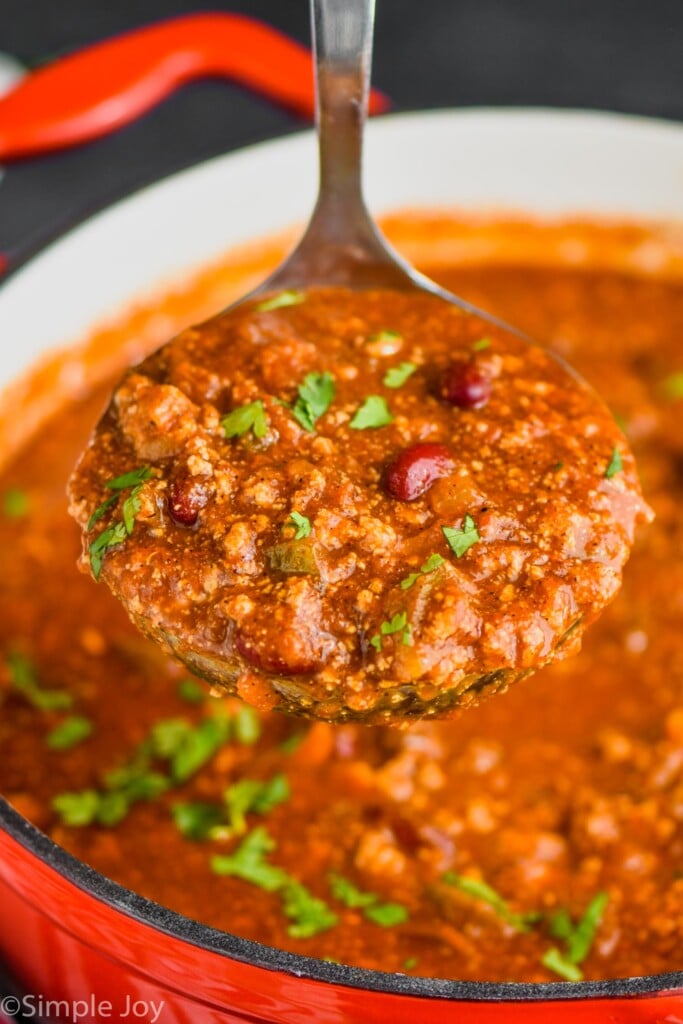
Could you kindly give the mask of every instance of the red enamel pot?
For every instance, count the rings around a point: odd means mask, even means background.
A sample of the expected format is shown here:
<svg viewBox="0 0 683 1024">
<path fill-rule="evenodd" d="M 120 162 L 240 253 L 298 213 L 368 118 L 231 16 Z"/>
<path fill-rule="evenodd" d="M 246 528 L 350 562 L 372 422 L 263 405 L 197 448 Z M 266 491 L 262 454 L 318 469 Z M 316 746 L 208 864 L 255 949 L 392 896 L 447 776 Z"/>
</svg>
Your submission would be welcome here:
<svg viewBox="0 0 683 1024">
<path fill-rule="evenodd" d="M 683 953 L 670 974 L 605 982 L 555 983 L 542 985 L 469 983 L 391 975 L 327 963 L 277 950 L 195 923 L 116 885 L 63 851 L 0 799 L 0 957 L 25 995 L 27 1016 L 89 1021 L 138 1020 L 177 1024 L 221 1024 L 232 1021 L 333 1024 L 345 1022 L 525 1022 L 637 1022 L 683 1024 Z M 314 138 L 307 133 L 212 160 L 146 189 L 90 219 L 8 276 L 0 291 L 0 321 L 13 344 L 0 347 L 0 393 L 38 357 L 77 338 L 115 310 L 214 259 L 230 247 L 305 219 L 315 191 Z M 683 220 L 683 127 L 616 116 L 566 112 L 477 110 L 393 116 L 373 122 L 369 131 L 366 181 L 373 213 L 409 206 L 513 209 L 529 215 L 580 215 Z"/>
</svg>

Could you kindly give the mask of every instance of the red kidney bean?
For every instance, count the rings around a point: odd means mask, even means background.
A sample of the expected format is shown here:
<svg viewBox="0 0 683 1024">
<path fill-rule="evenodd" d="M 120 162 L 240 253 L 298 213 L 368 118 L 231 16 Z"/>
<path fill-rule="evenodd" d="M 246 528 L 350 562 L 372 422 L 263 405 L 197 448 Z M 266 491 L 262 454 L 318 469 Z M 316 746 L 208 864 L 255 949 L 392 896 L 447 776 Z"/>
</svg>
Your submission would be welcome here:
<svg viewBox="0 0 683 1024">
<path fill-rule="evenodd" d="M 415 444 L 403 450 L 387 468 L 384 478 L 385 487 L 390 496 L 398 500 L 409 502 L 415 500 L 425 493 L 437 479 L 450 475 L 454 468 L 454 460 L 448 448 L 444 444 L 426 442 Z"/>
<path fill-rule="evenodd" d="M 442 378 L 440 392 L 445 401 L 451 405 L 466 409 L 475 409 L 483 407 L 488 401 L 491 395 L 492 387 L 490 379 L 479 369 L 475 363 L 454 362 L 447 369 Z"/>
<path fill-rule="evenodd" d="M 200 512 L 206 506 L 209 497 L 205 482 L 187 475 L 183 475 L 175 478 L 171 483 L 168 496 L 168 506 L 171 517 L 176 524 L 187 527 L 195 526 Z"/>
</svg>

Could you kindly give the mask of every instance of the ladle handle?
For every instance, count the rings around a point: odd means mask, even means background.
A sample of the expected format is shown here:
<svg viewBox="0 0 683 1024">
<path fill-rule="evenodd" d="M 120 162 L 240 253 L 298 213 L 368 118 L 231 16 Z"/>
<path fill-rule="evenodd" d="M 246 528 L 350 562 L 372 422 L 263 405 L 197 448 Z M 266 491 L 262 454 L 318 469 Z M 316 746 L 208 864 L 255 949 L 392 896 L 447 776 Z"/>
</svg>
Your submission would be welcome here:
<svg viewBox="0 0 683 1024">
<path fill-rule="evenodd" d="M 316 114 L 319 144 L 321 201 L 332 204 L 343 203 L 347 214 L 355 202 L 363 208 L 361 171 L 363 131 L 367 113 L 371 63 L 375 0 L 310 0 L 316 72 Z"/>
</svg>

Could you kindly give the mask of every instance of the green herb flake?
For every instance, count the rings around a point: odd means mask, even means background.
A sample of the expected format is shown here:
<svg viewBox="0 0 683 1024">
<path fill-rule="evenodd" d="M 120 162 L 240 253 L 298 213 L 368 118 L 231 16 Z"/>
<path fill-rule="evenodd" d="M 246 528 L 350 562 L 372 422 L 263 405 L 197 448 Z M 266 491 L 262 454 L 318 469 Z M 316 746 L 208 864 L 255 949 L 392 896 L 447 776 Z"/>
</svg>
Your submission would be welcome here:
<svg viewBox="0 0 683 1024">
<path fill-rule="evenodd" d="M 65 691 L 46 689 L 41 686 L 34 667 L 28 659 L 17 652 L 8 654 L 6 661 L 12 686 L 17 691 L 36 709 L 42 711 L 56 711 L 69 709 L 73 703 L 73 697 Z"/>
<path fill-rule="evenodd" d="M 68 717 L 49 733 L 46 738 L 46 743 L 49 749 L 56 750 L 68 750 L 82 742 L 92 734 L 93 728 L 92 722 L 86 717 L 81 715 L 74 715 Z"/>
<path fill-rule="evenodd" d="M 183 802 L 172 805 L 173 818 L 177 828 L 184 837 L 196 841 L 201 841 L 210 837 L 213 829 L 220 825 L 223 819 L 223 810 L 220 805 L 206 802 Z"/>
<path fill-rule="evenodd" d="M 410 589 L 420 577 L 422 575 L 429 574 L 433 572 L 446 562 L 445 558 L 437 553 L 433 553 L 420 568 L 419 572 L 411 573 L 400 582 L 400 589 L 405 590 Z"/>
<path fill-rule="evenodd" d="M 246 830 L 246 817 L 247 813 L 266 814 L 276 806 L 290 798 L 290 791 L 288 779 L 284 774 L 280 773 L 265 781 L 243 778 L 227 789 L 224 796 L 231 831 L 235 834 L 243 834 Z"/>
<path fill-rule="evenodd" d="M 584 960 L 590 951 L 609 899 L 607 892 L 600 892 L 591 900 L 579 921 L 574 925 L 568 912 L 562 908 L 550 918 L 549 927 L 553 937 L 563 940 L 566 945 L 566 956 L 571 963 L 578 964 Z"/>
<path fill-rule="evenodd" d="M 683 398 L 683 371 L 678 371 L 667 376 L 662 382 L 662 390 L 666 398 L 671 400 L 675 400 Z"/>
<path fill-rule="evenodd" d="M 276 848 L 276 843 L 270 836 L 265 827 L 259 826 L 251 831 L 231 855 L 216 855 L 211 858 L 210 867 L 216 875 L 238 877 L 268 892 L 274 892 L 280 889 L 290 881 L 289 877 L 283 869 L 270 864 L 265 857 Z"/>
<path fill-rule="evenodd" d="M 279 309 L 298 305 L 304 302 L 306 297 L 304 292 L 293 290 L 286 290 L 278 294 L 257 304 L 254 309 L 258 312 L 271 312 Z"/>
<path fill-rule="evenodd" d="M 412 970 L 418 966 L 418 959 L 415 957 L 410 957 L 405 960 L 403 964 L 404 970 Z"/>
<path fill-rule="evenodd" d="M 418 368 L 416 364 L 409 362 L 401 362 L 398 366 L 389 368 L 386 373 L 383 379 L 383 384 L 387 387 L 394 389 L 400 388 Z"/>
<path fill-rule="evenodd" d="M 279 746 L 280 751 L 285 754 L 291 756 L 299 747 L 307 735 L 304 731 L 293 733 L 281 742 Z"/>
<path fill-rule="evenodd" d="M 299 424 L 307 431 L 314 432 L 316 422 L 328 410 L 335 396 L 335 388 L 334 379 L 329 372 L 317 373 L 308 373 L 298 388 L 298 397 L 292 409 L 292 413 Z"/>
<path fill-rule="evenodd" d="M 378 896 L 370 892 L 363 892 L 354 885 L 351 881 L 336 873 L 331 873 L 329 878 L 332 895 L 346 906 L 353 909 L 366 907 L 378 903 Z"/>
<path fill-rule="evenodd" d="M 534 913 L 524 914 L 512 911 L 503 897 L 494 889 L 484 881 L 457 874 L 451 870 L 442 875 L 442 881 L 476 900 L 489 906 L 499 918 L 512 926 L 517 932 L 524 933 L 530 931 L 530 926 L 538 920 L 538 915 Z"/>
<path fill-rule="evenodd" d="M 106 483 L 106 487 L 111 490 L 119 491 L 139 486 L 153 475 L 152 467 L 148 466 L 143 466 L 122 475 Z"/>
<path fill-rule="evenodd" d="M 372 334 L 367 338 L 367 342 L 377 342 L 394 341 L 402 338 L 401 333 L 395 330 L 389 329 L 385 329 Z"/>
<path fill-rule="evenodd" d="M 177 783 L 185 782 L 209 761 L 210 761 L 227 740 L 229 735 L 229 718 L 214 716 L 205 719 L 196 726 L 189 729 L 170 758 L 170 768 L 172 779 Z"/>
<path fill-rule="evenodd" d="M 263 439 L 268 434 L 268 424 L 263 403 L 260 399 L 234 409 L 220 421 L 226 438 L 242 437 L 251 430 L 257 439 Z"/>
<path fill-rule="evenodd" d="M 303 539 L 309 536 L 312 528 L 310 520 L 305 516 L 297 511 L 293 511 L 290 515 L 289 518 L 297 528 L 294 539 L 299 540 Z"/>
<path fill-rule="evenodd" d="M 253 745 L 258 741 L 261 735 L 261 721 L 258 712 L 251 706 L 244 704 L 238 709 L 233 721 L 234 735 L 238 742 L 244 745 Z"/>
<path fill-rule="evenodd" d="M 471 347 L 472 351 L 476 352 L 483 351 L 491 347 L 491 341 L 488 337 L 484 337 L 472 343 Z"/>
<path fill-rule="evenodd" d="M 11 519 L 18 519 L 26 516 L 29 509 L 29 502 L 27 494 L 19 488 L 10 488 L 3 494 L 2 503 L 2 509 L 5 517 Z"/>
<path fill-rule="evenodd" d="M 89 555 L 90 563 L 93 575 L 96 581 L 99 580 L 105 553 L 111 548 L 117 546 L 123 542 L 128 535 L 127 528 L 123 522 L 118 522 L 106 528 L 89 546 Z"/>
<path fill-rule="evenodd" d="M 351 420 L 349 425 L 351 429 L 360 430 L 380 428 L 393 422 L 394 418 L 389 410 L 385 398 L 371 394 L 363 403 L 356 412 Z"/>
<path fill-rule="evenodd" d="M 611 479 L 618 473 L 623 471 L 623 461 L 619 451 L 615 446 L 610 461 L 605 471 L 604 475 L 606 479 Z"/>
<path fill-rule="evenodd" d="M 323 900 L 313 896 L 307 888 L 298 882 L 292 881 L 283 888 L 283 912 L 292 922 L 286 930 L 291 937 L 302 939 L 310 938 L 335 926 L 338 922 L 338 917 Z"/>
<path fill-rule="evenodd" d="M 88 521 L 86 529 L 89 532 L 100 519 L 105 515 L 109 508 L 119 500 L 119 494 L 113 494 L 97 507 L 90 517 Z"/>
<path fill-rule="evenodd" d="M 53 809 L 59 816 L 63 824 L 72 827 L 83 827 L 93 823 L 96 819 L 100 802 L 100 794 L 91 788 L 80 792 L 71 792 L 59 794 L 52 799 L 51 805 Z"/>
<path fill-rule="evenodd" d="M 397 903 L 387 902 L 389 903 L 378 904 L 368 907 L 364 911 L 364 916 L 372 922 L 382 927 L 393 927 L 405 923 L 409 917 L 407 909 L 402 905 Z"/>
<path fill-rule="evenodd" d="M 550 947 L 543 955 L 541 959 L 542 964 L 550 971 L 556 974 L 565 980 L 572 982 L 581 981 L 583 978 L 583 974 L 580 968 L 569 960 L 557 947 Z"/>
<path fill-rule="evenodd" d="M 462 557 L 470 548 L 480 540 L 480 537 L 476 525 L 471 515 L 468 512 L 465 516 L 461 527 L 442 527 L 443 534 L 450 548 L 458 558 Z"/>
<path fill-rule="evenodd" d="M 202 704 L 208 696 L 206 687 L 197 681 L 191 678 L 187 678 L 180 681 L 177 688 L 178 697 L 189 704 L 196 705 Z"/>
<path fill-rule="evenodd" d="M 380 626 L 380 633 L 373 636 L 370 640 L 371 645 L 378 651 L 381 649 L 382 639 L 384 636 L 402 633 L 402 643 L 410 646 L 413 642 L 411 632 L 411 628 L 407 621 L 407 613 L 404 611 L 395 614 L 392 619 L 383 621 Z"/>
</svg>

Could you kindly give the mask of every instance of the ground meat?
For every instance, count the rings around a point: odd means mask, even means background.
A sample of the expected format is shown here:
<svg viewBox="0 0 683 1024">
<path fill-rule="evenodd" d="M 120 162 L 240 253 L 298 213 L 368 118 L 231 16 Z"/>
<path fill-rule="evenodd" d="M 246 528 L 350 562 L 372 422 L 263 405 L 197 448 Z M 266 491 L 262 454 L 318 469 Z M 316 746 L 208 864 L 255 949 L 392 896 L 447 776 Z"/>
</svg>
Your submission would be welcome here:
<svg viewBox="0 0 683 1024">
<path fill-rule="evenodd" d="M 84 529 L 84 566 L 100 574 L 142 629 L 205 677 L 272 705 L 327 719 L 410 717 L 472 704 L 551 660 L 576 651 L 583 631 L 617 592 L 637 522 L 648 520 L 628 443 L 599 399 L 546 352 L 435 297 L 319 289 L 279 302 L 243 307 L 184 333 L 124 377 L 70 484 L 71 511 Z"/>
</svg>

